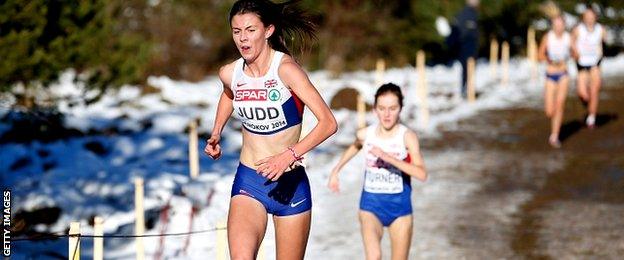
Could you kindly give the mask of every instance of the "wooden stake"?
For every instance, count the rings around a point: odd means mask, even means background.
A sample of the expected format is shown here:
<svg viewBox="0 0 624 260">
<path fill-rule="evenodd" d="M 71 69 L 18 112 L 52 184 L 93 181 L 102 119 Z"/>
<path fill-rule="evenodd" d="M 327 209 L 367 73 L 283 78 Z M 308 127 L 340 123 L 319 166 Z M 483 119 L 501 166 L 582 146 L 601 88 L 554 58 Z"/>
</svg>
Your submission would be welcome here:
<svg viewBox="0 0 624 260">
<path fill-rule="evenodd" d="M 135 236 L 143 236 L 145 227 L 144 216 L 144 209 L 143 205 L 144 193 L 144 183 L 143 179 L 139 177 L 134 180 L 135 188 Z M 144 260 L 145 258 L 143 239 L 142 237 L 136 237 L 136 260 Z"/>
<path fill-rule="evenodd" d="M 378 59 L 376 63 L 376 88 L 380 86 L 383 82 L 384 74 L 386 65 L 385 64 L 385 60 L 381 59 Z"/>
<path fill-rule="evenodd" d="M 532 47 L 533 41 L 531 40 L 535 38 L 535 30 L 531 27 L 529 27 L 527 33 L 527 58 L 532 61 L 533 54 L 532 53 L 533 49 Z"/>
<path fill-rule="evenodd" d="M 96 260 L 102 260 L 103 258 L 103 238 L 101 237 L 94 237 L 93 244 L 94 242 L 93 249 L 93 259 Z M 98 216 L 97 215 L 94 219 L 94 236 L 102 236 L 103 234 L 103 228 L 102 226 L 103 222 L 103 218 Z"/>
<path fill-rule="evenodd" d="M 216 250 L 217 255 L 216 259 L 219 260 L 226 260 L 228 255 L 227 240 L 227 222 L 226 220 L 222 220 L 217 223 L 217 237 Z"/>
<path fill-rule="evenodd" d="M 468 101 L 472 103 L 473 102 L 474 102 L 476 98 L 475 87 L 475 61 L 473 57 L 468 58 L 467 69 L 467 81 Z"/>
<path fill-rule="evenodd" d="M 357 103 L 358 123 L 358 129 L 360 129 L 366 127 L 366 109 L 364 99 L 361 93 L 358 93 L 357 98 Z"/>
<path fill-rule="evenodd" d="M 537 46 L 535 34 L 535 30 L 533 27 L 529 27 L 528 31 L 527 32 L 527 57 L 529 61 L 530 65 L 530 75 L 532 80 L 535 80 L 537 77 Z"/>
<path fill-rule="evenodd" d="M 507 86 L 509 79 L 509 60 L 510 56 L 509 51 L 510 53 L 509 47 L 510 49 L 508 42 L 504 41 L 502 45 L 502 72 L 501 85 L 506 86 Z"/>
<path fill-rule="evenodd" d="M 498 60 L 499 46 L 498 42 L 495 38 L 491 40 L 490 49 L 490 64 L 491 76 L 495 76 L 497 71 Z"/>
<path fill-rule="evenodd" d="M 70 234 L 69 241 L 69 252 L 68 259 L 71 260 L 80 260 L 80 238 L 77 236 L 73 237 L 70 235 L 80 235 L 80 223 L 78 222 L 71 222 L 70 225 L 69 236 Z"/>
<path fill-rule="evenodd" d="M 192 120 L 189 125 L 189 164 L 190 174 L 192 179 L 196 179 L 199 175 L 199 166 L 198 145 L 197 124 L 196 120 Z"/>
<path fill-rule="evenodd" d="M 420 101 L 419 118 L 421 118 L 421 123 L 425 126 L 429 126 L 429 117 L 430 113 L 428 103 L 428 88 L 426 79 L 425 62 L 425 54 L 423 50 L 418 50 L 416 57 L 416 66 L 418 78 L 417 81 L 417 94 Z"/>
</svg>

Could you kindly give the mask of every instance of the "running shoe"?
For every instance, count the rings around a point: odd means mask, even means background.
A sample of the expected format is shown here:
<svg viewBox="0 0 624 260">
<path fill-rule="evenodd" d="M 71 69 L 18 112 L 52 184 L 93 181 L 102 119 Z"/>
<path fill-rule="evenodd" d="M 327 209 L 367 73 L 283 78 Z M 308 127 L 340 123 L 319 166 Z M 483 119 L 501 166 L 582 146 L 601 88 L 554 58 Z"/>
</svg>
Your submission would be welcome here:
<svg viewBox="0 0 624 260">
<path fill-rule="evenodd" d="M 549 143 L 551 147 L 558 149 L 561 148 L 561 143 L 558 138 L 557 135 L 553 134 L 551 134 L 549 138 L 548 143 Z"/>
<path fill-rule="evenodd" d="M 593 129 L 595 126 L 595 115 L 588 115 L 585 122 L 586 122 L 587 127 L 591 129 Z"/>
</svg>

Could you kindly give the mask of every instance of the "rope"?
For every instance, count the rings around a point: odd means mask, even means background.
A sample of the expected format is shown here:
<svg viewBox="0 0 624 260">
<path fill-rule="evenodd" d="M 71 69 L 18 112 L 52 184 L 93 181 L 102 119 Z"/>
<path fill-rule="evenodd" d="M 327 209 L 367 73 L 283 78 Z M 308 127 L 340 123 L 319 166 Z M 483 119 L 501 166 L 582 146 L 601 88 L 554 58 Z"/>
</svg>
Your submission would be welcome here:
<svg viewBox="0 0 624 260">
<path fill-rule="evenodd" d="M 162 224 L 160 231 L 160 234 L 164 234 L 167 229 L 168 225 L 168 212 L 170 208 L 171 196 L 167 201 L 166 205 L 161 212 L 160 216 Z M 164 235 L 163 237 L 160 237 L 159 244 L 159 246 L 156 254 L 155 259 L 160 260 L 164 251 L 164 245 L 165 239 Z"/>
<path fill-rule="evenodd" d="M 195 216 L 196 208 L 197 207 L 193 206 L 191 208 L 191 212 L 189 218 L 190 218 L 189 223 L 189 231 L 191 231 L 193 226 L 194 216 Z M 184 244 L 183 251 L 186 255 L 187 250 L 190 240 L 190 236 L 187 236 Z"/>
<path fill-rule="evenodd" d="M 87 235 L 77 234 L 73 235 L 65 234 L 56 234 L 44 235 L 40 237 L 32 238 L 24 238 L 12 239 L 11 242 L 27 241 L 48 240 L 53 239 L 74 237 L 85 238 L 127 238 L 150 237 L 162 237 L 181 236 L 185 236 L 197 234 L 208 233 L 217 231 L 222 230 L 227 230 L 227 227 L 223 227 L 221 228 L 215 228 L 204 230 L 194 231 L 179 233 L 157 234 L 152 234 L 137 236 L 139 235 L 102 235 L 98 236 L 94 235 Z"/>
<path fill-rule="evenodd" d="M 72 258 L 71 256 L 71 260 L 77 259 L 76 258 L 77 253 L 78 255 L 78 250 L 80 243 L 80 237 L 78 237 L 78 239 L 74 248 Z"/>
</svg>

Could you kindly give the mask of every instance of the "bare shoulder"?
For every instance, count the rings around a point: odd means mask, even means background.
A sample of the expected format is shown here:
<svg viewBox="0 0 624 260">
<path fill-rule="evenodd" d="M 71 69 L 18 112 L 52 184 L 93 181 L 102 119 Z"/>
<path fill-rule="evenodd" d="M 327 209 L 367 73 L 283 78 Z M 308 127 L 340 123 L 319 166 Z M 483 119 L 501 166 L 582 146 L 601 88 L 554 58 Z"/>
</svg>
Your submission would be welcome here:
<svg viewBox="0 0 624 260">
<path fill-rule="evenodd" d="M 408 127 L 406 127 L 406 131 L 404 137 L 404 141 L 405 139 L 406 144 L 415 143 L 413 142 L 418 143 L 418 137 L 415 131 L 414 131 Z"/>
<path fill-rule="evenodd" d="M 578 33 L 579 28 L 581 25 L 579 24 L 575 26 L 574 25 L 574 29 L 573 27 L 571 31 L 572 36 L 576 36 Z"/>
<path fill-rule="evenodd" d="M 284 68 L 287 70 L 296 68 L 301 69 L 300 65 L 299 65 L 293 57 L 287 54 L 284 54 L 280 62 L 280 71 L 283 67 Z"/>
<path fill-rule="evenodd" d="M 279 77 L 288 82 L 292 80 L 297 79 L 301 77 L 306 77 L 306 75 L 302 68 L 296 61 L 296 60 L 289 55 L 285 53 L 281 61 L 278 70 Z"/>
<path fill-rule="evenodd" d="M 225 85 L 229 85 L 231 82 L 234 68 L 236 61 L 229 63 L 224 65 L 220 67 L 219 72 L 218 74 L 220 79 L 223 83 Z"/>
</svg>

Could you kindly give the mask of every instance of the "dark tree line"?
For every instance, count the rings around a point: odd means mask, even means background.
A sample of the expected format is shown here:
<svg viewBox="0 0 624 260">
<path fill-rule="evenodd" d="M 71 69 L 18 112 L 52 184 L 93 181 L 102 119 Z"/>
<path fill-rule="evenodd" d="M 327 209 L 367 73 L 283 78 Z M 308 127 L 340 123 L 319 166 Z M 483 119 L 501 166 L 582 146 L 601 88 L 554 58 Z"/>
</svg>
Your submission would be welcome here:
<svg viewBox="0 0 624 260">
<path fill-rule="evenodd" d="M 215 71 L 220 65 L 237 57 L 237 52 L 232 43 L 227 16 L 233 0 L 84 0 L 80 1 L 60 0 L 0 0 L 0 92 L 11 91 L 17 84 L 26 87 L 45 86 L 58 79 L 59 72 L 72 68 L 81 73 L 80 80 L 85 81 L 89 87 L 103 89 L 129 83 L 142 83 L 147 75 L 167 75 L 176 79 L 198 80 Z M 446 63 L 452 59 L 442 37 L 435 30 L 435 19 L 442 15 L 452 22 L 454 16 L 464 5 L 464 0 L 305 0 L 300 4 L 314 14 L 319 25 L 318 40 L 311 49 L 297 56 L 308 69 L 329 68 L 339 70 L 372 69 L 377 58 L 383 58 L 392 66 L 402 66 L 413 63 L 416 50 L 425 49 L 429 63 Z M 532 21 L 544 17 L 539 8 L 541 2 L 522 0 L 482 0 L 479 19 L 481 56 L 487 56 L 490 38 L 510 41 L 513 54 L 523 54 L 526 40 L 526 32 Z M 616 17 L 600 16 L 600 21 L 622 32 L 624 21 L 624 1 L 593 1 L 603 10 L 610 6 L 616 12 Z M 562 0 L 556 1 L 563 10 L 573 14 L 578 1 Z M 620 50 L 623 42 L 616 42 L 616 50 Z M 288 42 L 294 47 L 299 43 Z"/>
</svg>

